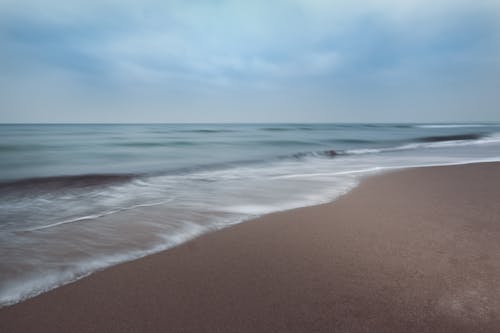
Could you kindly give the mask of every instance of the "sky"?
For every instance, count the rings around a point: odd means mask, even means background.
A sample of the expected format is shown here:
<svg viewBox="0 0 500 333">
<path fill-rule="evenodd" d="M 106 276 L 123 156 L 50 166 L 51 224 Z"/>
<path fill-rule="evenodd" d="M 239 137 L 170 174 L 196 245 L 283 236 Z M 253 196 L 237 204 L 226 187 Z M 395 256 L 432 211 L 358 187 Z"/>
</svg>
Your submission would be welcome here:
<svg viewBox="0 0 500 333">
<path fill-rule="evenodd" d="M 435 122 L 500 121 L 500 0 L 350 0 L 255 0 L 251 1 L 197 0 L 172 1 L 134 0 L 1 0 L 0 5 L 0 122 L 141 122 Z"/>
</svg>

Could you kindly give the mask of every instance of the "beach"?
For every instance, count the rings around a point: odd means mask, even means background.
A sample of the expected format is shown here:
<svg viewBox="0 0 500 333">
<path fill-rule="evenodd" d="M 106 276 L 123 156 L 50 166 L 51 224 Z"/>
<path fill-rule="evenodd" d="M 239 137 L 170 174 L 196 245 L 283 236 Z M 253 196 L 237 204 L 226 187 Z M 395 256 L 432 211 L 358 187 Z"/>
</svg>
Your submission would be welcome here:
<svg viewBox="0 0 500 333">
<path fill-rule="evenodd" d="M 464 165 L 416 168 L 386 173 L 364 179 L 358 187 L 331 203 L 275 213 L 202 236 L 171 249 L 97 272 L 80 280 L 0 310 L 0 331 L 5 332 L 499 332 L 500 326 L 500 163 L 478 163 Z"/>
</svg>

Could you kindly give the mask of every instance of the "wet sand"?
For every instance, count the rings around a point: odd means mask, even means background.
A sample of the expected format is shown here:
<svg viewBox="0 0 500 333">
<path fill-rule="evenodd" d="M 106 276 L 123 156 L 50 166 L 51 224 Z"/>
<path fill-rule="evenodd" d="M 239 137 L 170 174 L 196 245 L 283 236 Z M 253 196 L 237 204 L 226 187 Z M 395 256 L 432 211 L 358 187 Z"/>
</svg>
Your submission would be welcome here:
<svg viewBox="0 0 500 333">
<path fill-rule="evenodd" d="M 500 332 L 500 162 L 468 165 L 409 169 L 368 178 L 358 187 L 333 203 L 272 214 L 201 237 L 170 250 L 113 267 L 21 303 L 0 309 L 0 332 Z"/>
</svg>

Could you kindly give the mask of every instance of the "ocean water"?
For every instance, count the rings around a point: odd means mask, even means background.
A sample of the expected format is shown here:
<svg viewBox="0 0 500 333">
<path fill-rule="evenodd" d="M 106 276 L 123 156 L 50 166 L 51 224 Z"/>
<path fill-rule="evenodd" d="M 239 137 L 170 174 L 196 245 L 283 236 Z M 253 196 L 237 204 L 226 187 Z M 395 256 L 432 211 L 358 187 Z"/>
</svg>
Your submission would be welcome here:
<svg viewBox="0 0 500 333">
<path fill-rule="evenodd" d="M 175 246 L 201 234 L 272 212 L 331 201 L 355 187 L 362 177 L 387 170 L 416 166 L 457 164 L 500 160 L 500 123 L 473 124 L 162 124 L 114 125 L 110 124 L 0 125 L 0 271 L 0 306 L 11 304 L 77 279 L 103 268 Z"/>
</svg>

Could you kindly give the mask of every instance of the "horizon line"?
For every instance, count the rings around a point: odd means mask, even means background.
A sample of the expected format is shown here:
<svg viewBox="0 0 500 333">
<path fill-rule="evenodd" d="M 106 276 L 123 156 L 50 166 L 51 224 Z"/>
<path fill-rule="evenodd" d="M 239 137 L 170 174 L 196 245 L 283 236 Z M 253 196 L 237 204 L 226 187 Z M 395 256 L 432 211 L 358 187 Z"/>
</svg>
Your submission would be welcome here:
<svg viewBox="0 0 500 333">
<path fill-rule="evenodd" d="M 369 121 L 365 122 L 349 122 L 345 121 L 333 122 L 260 122 L 0 122 L 0 126 L 3 125 L 251 125 L 274 124 L 290 125 L 301 124 L 319 125 L 338 124 L 371 124 L 375 125 L 392 124 L 472 124 L 485 124 L 500 123 L 500 120 L 477 120 L 473 121 L 452 121 L 454 122 L 447 121 L 425 122 L 373 122 Z"/>
</svg>

